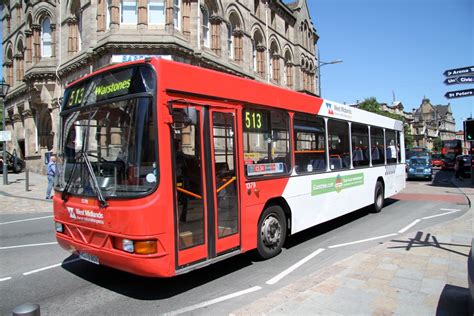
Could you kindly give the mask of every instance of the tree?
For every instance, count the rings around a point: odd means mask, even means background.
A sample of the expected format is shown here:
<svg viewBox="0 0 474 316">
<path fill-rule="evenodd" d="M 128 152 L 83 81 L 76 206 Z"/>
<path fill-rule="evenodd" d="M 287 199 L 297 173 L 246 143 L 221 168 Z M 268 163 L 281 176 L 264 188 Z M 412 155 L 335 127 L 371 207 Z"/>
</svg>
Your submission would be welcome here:
<svg viewBox="0 0 474 316">
<path fill-rule="evenodd" d="M 398 120 L 403 122 L 404 126 L 404 133 L 405 147 L 408 148 L 413 146 L 414 140 L 413 136 L 411 133 L 410 128 L 408 123 L 406 123 L 404 117 L 400 115 L 394 113 L 386 112 L 381 109 L 381 105 L 378 102 L 375 97 L 369 97 L 371 98 L 366 98 L 363 102 L 359 104 L 359 109 L 362 109 L 371 112 Z"/>
<path fill-rule="evenodd" d="M 438 138 L 433 139 L 433 151 L 437 151 L 440 152 L 442 148 L 442 141 L 440 137 L 436 137 Z"/>
<path fill-rule="evenodd" d="M 382 114 L 381 106 L 377 101 L 375 97 L 369 97 L 371 98 L 366 98 L 363 102 L 359 104 L 359 108 L 367 111 L 379 114 Z"/>
</svg>

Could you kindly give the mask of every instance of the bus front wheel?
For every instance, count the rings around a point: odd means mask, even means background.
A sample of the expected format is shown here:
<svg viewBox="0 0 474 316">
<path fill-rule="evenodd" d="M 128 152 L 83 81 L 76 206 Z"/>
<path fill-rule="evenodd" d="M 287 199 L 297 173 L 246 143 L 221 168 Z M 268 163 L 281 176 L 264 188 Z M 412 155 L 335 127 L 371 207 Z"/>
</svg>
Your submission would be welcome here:
<svg viewBox="0 0 474 316">
<path fill-rule="evenodd" d="M 377 181 L 375 188 L 374 195 L 374 199 L 373 210 L 375 213 L 379 213 L 382 209 L 384 204 L 384 189 L 383 184 L 379 181 Z"/>
<path fill-rule="evenodd" d="M 280 251 L 285 241 L 287 228 L 285 215 L 282 208 L 274 204 L 273 206 L 267 207 L 260 218 L 258 225 L 258 231 L 257 250 L 258 256 L 262 259 L 267 259 L 276 256 Z"/>
</svg>

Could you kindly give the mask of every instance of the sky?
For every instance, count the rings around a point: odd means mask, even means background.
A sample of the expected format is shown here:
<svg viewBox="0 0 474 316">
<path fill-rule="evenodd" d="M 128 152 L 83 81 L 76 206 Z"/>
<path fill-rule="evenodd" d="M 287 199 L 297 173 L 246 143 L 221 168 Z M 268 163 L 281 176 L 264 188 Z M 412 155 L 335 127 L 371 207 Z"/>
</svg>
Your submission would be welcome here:
<svg viewBox="0 0 474 316">
<path fill-rule="evenodd" d="M 443 82 L 446 78 L 443 74 L 445 70 L 470 66 L 474 66 L 474 0 L 307 0 L 311 16 L 319 38 L 318 45 L 321 62 L 328 62 L 340 59 L 343 63 L 324 65 L 321 69 L 321 97 L 341 103 L 354 103 L 374 96 L 379 103 L 391 103 L 395 94 L 395 100 L 403 103 L 405 112 L 420 107 L 423 97 L 430 99 L 433 105 L 446 105 L 450 103 L 456 122 L 456 130 L 462 130 L 462 121 L 474 114 L 474 96 L 454 99 L 444 98 L 445 92 L 474 88 L 474 83 L 447 86 Z"/>
</svg>

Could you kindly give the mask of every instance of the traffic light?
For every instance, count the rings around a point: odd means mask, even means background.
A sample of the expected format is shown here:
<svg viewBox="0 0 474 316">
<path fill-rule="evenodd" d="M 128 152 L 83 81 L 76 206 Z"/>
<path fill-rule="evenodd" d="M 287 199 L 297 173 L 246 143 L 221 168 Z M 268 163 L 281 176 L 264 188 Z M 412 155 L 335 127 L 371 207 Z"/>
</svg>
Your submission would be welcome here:
<svg viewBox="0 0 474 316">
<path fill-rule="evenodd" d="M 474 120 L 470 119 L 472 120 L 468 120 L 464 121 L 464 135 L 465 141 L 474 141 Z"/>
</svg>

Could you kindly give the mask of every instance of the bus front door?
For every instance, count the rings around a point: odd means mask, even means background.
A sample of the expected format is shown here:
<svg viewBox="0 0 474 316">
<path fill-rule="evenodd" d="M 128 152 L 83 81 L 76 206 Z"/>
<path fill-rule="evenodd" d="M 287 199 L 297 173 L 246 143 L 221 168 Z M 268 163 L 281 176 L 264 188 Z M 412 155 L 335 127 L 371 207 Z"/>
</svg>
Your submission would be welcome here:
<svg viewBox="0 0 474 316">
<path fill-rule="evenodd" d="M 186 120 L 183 108 L 176 108 L 174 112 L 173 142 L 176 203 L 176 210 L 175 214 L 177 234 L 177 268 L 180 269 L 189 265 L 202 263 L 234 250 L 237 250 L 240 244 L 240 220 L 236 158 L 235 111 L 231 110 L 210 110 L 205 107 L 196 107 L 197 113 L 197 124 L 190 124 Z"/>
</svg>

